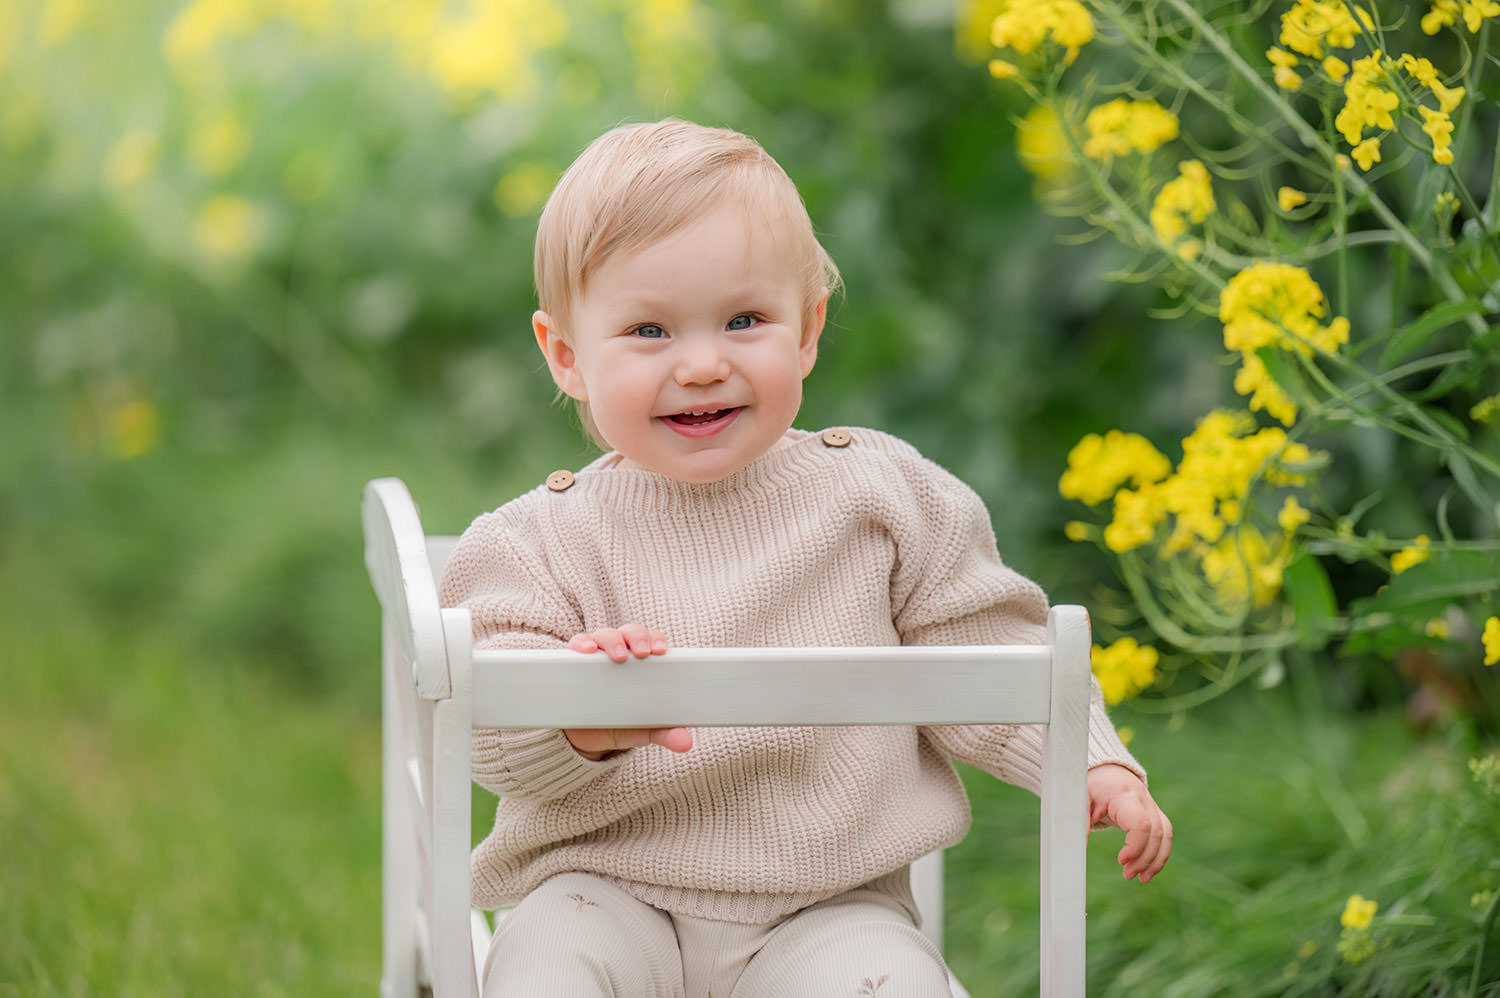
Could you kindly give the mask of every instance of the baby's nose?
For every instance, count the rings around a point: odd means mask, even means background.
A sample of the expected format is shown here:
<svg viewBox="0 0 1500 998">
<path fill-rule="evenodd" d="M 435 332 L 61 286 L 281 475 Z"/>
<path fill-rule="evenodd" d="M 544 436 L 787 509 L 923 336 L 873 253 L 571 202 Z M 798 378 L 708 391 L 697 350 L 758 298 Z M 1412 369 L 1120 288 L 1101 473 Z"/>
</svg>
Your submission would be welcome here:
<svg viewBox="0 0 1500 998">
<path fill-rule="evenodd" d="M 684 344 L 678 357 L 675 372 L 676 381 L 682 385 L 714 383 L 728 379 L 730 372 L 729 361 L 712 342 Z"/>
</svg>

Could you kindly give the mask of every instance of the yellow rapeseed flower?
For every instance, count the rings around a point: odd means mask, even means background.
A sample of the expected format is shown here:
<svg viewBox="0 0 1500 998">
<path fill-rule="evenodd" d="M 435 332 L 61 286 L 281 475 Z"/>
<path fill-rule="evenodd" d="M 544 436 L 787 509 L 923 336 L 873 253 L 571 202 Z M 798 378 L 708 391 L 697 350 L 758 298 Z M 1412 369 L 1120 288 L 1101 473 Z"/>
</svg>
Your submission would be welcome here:
<svg viewBox="0 0 1500 998">
<path fill-rule="evenodd" d="M 1342 83 L 1347 76 L 1350 70 L 1349 64 L 1340 58 L 1330 55 L 1323 60 L 1322 67 L 1333 82 Z"/>
<path fill-rule="evenodd" d="M 1017 123 L 1016 134 L 1017 154 L 1021 164 L 1043 184 L 1061 183 L 1075 170 L 1075 164 L 1060 123 L 1054 111 L 1045 105 L 1036 105 Z"/>
<path fill-rule="evenodd" d="M 1171 469 L 1170 462 L 1143 436 L 1110 429 L 1105 435 L 1088 434 L 1071 449 L 1067 457 L 1067 468 L 1059 482 L 1059 492 L 1065 498 L 1080 500 L 1091 506 L 1111 497 L 1120 486 L 1129 482 L 1139 487 L 1154 484 L 1167 476 Z"/>
<path fill-rule="evenodd" d="M 1362 141 L 1351 149 L 1350 154 L 1364 172 L 1370 170 L 1374 164 L 1382 160 L 1379 138 L 1371 137 Z"/>
<path fill-rule="evenodd" d="M 1454 157 L 1451 150 L 1452 136 L 1454 126 L 1448 114 L 1422 106 L 1418 108 L 1424 120 L 1421 130 L 1433 140 L 1433 159 L 1440 164 L 1452 163 Z"/>
<path fill-rule="evenodd" d="M 1102 694 L 1107 705 L 1113 706 L 1149 687 L 1156 679 L 1159 654 L 1153 647 L 1140 645 L 1134 638 L 1124 637 L 1106 647 L 1092 646 L 1092 669 L 1100 684 Z"/>
<path fill-rule="evenodd" d="M 199 173 L 212 177 L 225 175 L 233 170 L 243 162 L 250 146 L 250 132 L 236 115 L 226 113 L 193 130 L 188 139 L 188 153 L 190 162 Z"/>
<path fill-rule="evenodd" d="M 1490 666 L 1500 663 L 1500 617 L 1491 616 L 1485 622 L 1482 639 L 1485 654 L 1483 661 L 1486 666 Z"/>
<path fill-rule="evenodd" d="M 1117 553 L 1123 553 L 1145 545 L 1154 539 L 1158 525 L 1164 521 L 1166 512 L 1159 489 L 1154 486 L 1145 486 L 1137 490 L 1121 489 L 1115 494 L 1113 506 L 1113 520 L 1104 528 L 1103 537 L 1106 547 Z"/>
<path fill-rule="evenodd" d="M 1164 550 L 1170 554 L 1186 549 L 1198 542 L 1216 543 L 1222 536 L 1226 526 L 1238 522 L 1240 506 L 1257 476 L 1277 485 L 1300 485 L 1304 480 L 1292 469 L 1311 460 L 1312 454 L 1304 444 L 1288 442 L 1285 432 L 1277 428 L 1257 429 L 1249 414 L 1215 410 L 1203 418 L 1193 432 L 1183 440 L 1183 458 L 1173 475 L 1158 485 L 1163 508 L 1176 518 L 1175 528 Z"/>
<path fill-rule="evenodd" d="M 1017 77 L 1021 70 L 1013 63 L 998 59 L 991 59 L 988 63 L 988 70 L 993 78 L 1000 79 L 1009 79 Z"/>
<path fill-rule="evenodd" d="M 1277 199 L 1279 209 L 1284 212 L 1290 211 L 1308 202 L 1308 196 L 1302 191 L 1286 186 L 1278 188 Z"/>
<path fill-rule="evenodd" d="M 1347 899 L 1346 906 L 1340 918 L 1341 926 L 1348 929 L 1364 930 L 1369 927 L 1378 908 L 1378 903 L 1373 900 L 1369 900 L 1358 894 L 1354 894 Z"/>
<path fill-rule="evenodd" d="M 1280 42 L 1292 50 L 1312 58 L 1322 58 L 1324 44 L 1337 48 L 1352 48 L 1360 33 L 1362 24 L 1366 30 L 1373 28 L 1375 22 L 1366 11 L 1358 7 L 1352 9 L 1345 2 L 1320 0 L 1296 0 L 1292 7 L 1281 16 Z"/>
<path fill-rule="evenodd" d="M 1277 516 L 1278 525 L 1287 533 L 1293 533 L 1300 526 L 1310 521 L 1312 515 L 1308 510 L 1301 506 L 1295 498 L 1288 496 L 1284 501 L 1283 505 Z"/>
<path fill-rule="evenodd" d="M 1326 313 L 1324 293 L 1305 269 L 1296 265 L 1262 262 L 1243 269 L 1228 281 L 1220 296 L 1219 317 L 1225 326 L 1224 341 L 1228 349 L 1251 353 L 1265 345 L 1296 350 L 1308 356 L 1314 348 L 1330 352 L 1348 341 L 1349 325 L 1344 317 L 1336 317 L 1325 325 L 1319 321 Z"/>
<path fill-rule="evenodd" d="M 1179 176 L 1167 182 L 1154 200 L 1150 213 L 1150 223 L 1160 239 L 1169 246 L 1186 233 L 1188 224 L 1201 224 L 1216 206 L 1207 169 L 1199 160 L 1187 160 L 1179 164 Z"/>
<path fill-rule="evenodd" d="M 60 45 L 76 34 L 84 19 L 85 5 L 81 0 L 48 0 L 43 7 L 37 24 L 37 39 L 45 47 L 52 48 Z"/>
<path fill-rule="evenodd" d="M 1023 55 L 1032 53 L 1048 38 L 1065 49 L 1065 60 L 1071 64 L 1081 47 L 1093 39 L 1094 31 L 1093 21 L 1086 8 L 1076 0 L 1007 0 L 991 26 L 991 40 L 996 48 L 1010 48 Z"/>
<path fill-rule="evenodd" d="M 154 449 L 158 440 L 160 431 L 160 417 L 157 408 L 148 401 L 138 399 L 125 402 L 112 408 L 108 414 L 108 438 L 111 455 L 119 459 L 127 460 L 142 456 Z"/>
<path fill-rule="evenodd" d="M 1206 579 L 1224 605 L 1230 607 L 1242 607 L 1247 600 L 1256 608 L 1269 605 L 1279 592 L 1292 549 L 1289 544 L 1281 544 L 1275 551 L 1260 531 L 1252 527 L 1244 526 L 1215 545 L 1200 550 L 1200 564 Z"/>
<path fill-rule="evenodd" d="M 1297 406 L 1273 378 L 1258 354 L 1246 352 L 1241 355 L 1241 366 L 1235 377 L 1233 385 L 1236 392 L 1249 398 L 1249 407 L 1254 411 L 1261 411 L 1289 427 L 1296 421 Z"/>
<path fill-rule="evenodd" d="M 1179 135 L 1179 123 L 1175 114 L 1163 108 L 1154 100 L 1133 101 L 1119 98 L 1091 109 L 1085 120 L 1085 127 L 1088 134 L 1083 151 L 1088 158 L 1101 159 L 1111 156 L 1125 156 L 1135 152 L 1148 154 Z"/>
<path fill-rule="evenodd" d="M 1392 574 L 1399 574 L 1430 558 L 1430 539 L 1426 534 L 1417 536 L 1413 545 L 1402 550 L 1391 556 L 1390 562 Z"/>
<path fill-rule="evenodd" d="M 559 170 L 546 164 L 531 162 L 519 164 L 501 176 L 496 185 L 493 196 L 494 202 L 501 212 L 510 217 L 527 217 L 542 206 L 556 181 Z"/>
<path fill-rule="evenodd" d="M 1372 55 L 1356 60 L 1344 85 L 1345 103 L 1335 117 L 1335 125 L 1350 146 L 1359 146 L 1366 126 L 1389 130 L 1396 126 L 1391 113 L 1399 106 L 1400 101 L 1383 66 L 1381 53 L 1377 51 Z"/>
<path fill-rule="evenodd" d="M 252 202 L 240 196 L 221 194 L 213 197 L 200 208 L 195 217 L 193 227 L 193 244 L 206 257 L 224 260 L 239 259 L 250 255 L 258 249 L 266 236 L 267 224 L 264 211 Z"/>
<path fill-rule="evenodd" d="M 1297 66 L 1300 60 L 1297 56 L 1278 47 L 1273 47 L 1266 52 L 1266 56 L 1273 66 L 1273 77 L 1276 84 L 1283 89 L 1294 91 L 1300 88 L 1302 79 L 1293 67 Z"/>
<path fill-rule="evenodd" d="M 1094 534 L 1094 528 L 1089 524 L 1077 520 L 1067 522 L 1064 526 L 1064 536 L 1069 540 L 1075 542 L 1081 542 L 1091 539 Z"/>
</svg>

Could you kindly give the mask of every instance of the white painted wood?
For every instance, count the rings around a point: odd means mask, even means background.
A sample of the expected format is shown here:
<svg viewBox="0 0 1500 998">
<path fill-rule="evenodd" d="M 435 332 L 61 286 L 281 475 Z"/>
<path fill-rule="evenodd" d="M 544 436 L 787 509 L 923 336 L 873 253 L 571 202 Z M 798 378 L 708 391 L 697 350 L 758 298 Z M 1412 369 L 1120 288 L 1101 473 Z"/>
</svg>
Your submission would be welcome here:
<svg viewBox="0 0 1500 998">
<path fill-rule="evenodd" d="M 1042 994 L 1047 998 L 1076 998 L 1083 995 L 1085 792 L 1089 687 L 1089 633 L 1086 613 L 1078 606 L 1053 609 L 1047 647 L 800 649 L 674 649 L 666 655 L 623 663 L 567 652 L 474 652 L 468 612 L 439 609 L 434 583 L 456 539 L 423 536 L 414 504 L 400 480 L 380 479 L 367 486 L 364 505 L 367 564 L 383 610 L 383 787 L 384 997 L 476 998 L 490 934 L 488 923 L 469 907 L 470 731 L 482 726 L 1020 723 L 1046 723 L 1041 816 Z M 913 885 L 930 939 L 942 944 L 941 853 L 914 863 Z M 968 992 L 953 978 L 954 998 L 967 998 Z"/>
<path fill-rule="evenodd" d="M 943 903 L 943 883 L 944 867 L 942 850 L 936 850 L 921 857 L 910 865 L 910 881 L 913 897 L 922 920 L 921 931 L 941 952 L 943 946 L 944 918 Z"/>
<path fill-rule="evenodd" d="M 1052 716 L 1046 730 L 1041 787 L 1041 998 L 1061 998 L 1085 994 L 1085 846 L 1088 832 L 1086 783 L 1090 690 L 1091 631 L 1085 609 L 1075 606 L 1054 607 L 1048 619 L 1048 643 L 1055 653 L 1052 674 Z"/>
<path fill-rule="evenodd" d="M 601 654 L 584 656 L 566 649 L 539 651 L 475 651 L 475 726 L 598 727 L 694 725 L 831 725 L 985 723 L 1002 716 L 1012 722 L 1043 723 L 1049 716 L 1050 652 L 1046 646 L 950 647 L 792 648 L 680 648 L 662 655 L 616 663 Z"/>
</svg>

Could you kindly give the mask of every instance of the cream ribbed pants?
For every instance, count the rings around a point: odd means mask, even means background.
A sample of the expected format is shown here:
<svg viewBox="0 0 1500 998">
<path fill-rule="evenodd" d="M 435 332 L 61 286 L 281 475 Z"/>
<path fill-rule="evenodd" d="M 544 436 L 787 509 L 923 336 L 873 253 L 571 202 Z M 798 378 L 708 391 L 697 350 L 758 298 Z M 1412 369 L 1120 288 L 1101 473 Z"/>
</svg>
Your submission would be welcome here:
<svg viewBox="0 0 1500 998">
<path fill-rule="evenodd" d="M 504 919 L 485 964 L 484 998 L 872 998 L 950 998 L 946 968 L 939 953 L 895 900 L 874 890 L 856 889 L 765 925 L 746 925 L 675 915 L 642 903 L 606 880 L 579 872 L 554 877 L 529 895 Z"/>
</svg>

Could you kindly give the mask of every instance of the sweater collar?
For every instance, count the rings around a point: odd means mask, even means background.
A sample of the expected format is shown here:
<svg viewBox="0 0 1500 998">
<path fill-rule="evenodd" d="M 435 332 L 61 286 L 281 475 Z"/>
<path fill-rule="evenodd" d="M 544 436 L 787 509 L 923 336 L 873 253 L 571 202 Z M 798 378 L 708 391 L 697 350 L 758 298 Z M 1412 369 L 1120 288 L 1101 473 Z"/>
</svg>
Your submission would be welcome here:
<svg viewBox="0 0 1500 998">
<path fill-rule="evenodd" d="M 598 486 L 606 482 L 633 489 L 645 489 L 664 495 L 685 498 L 718 497 L 757 488 L 790 475 L 799 475 L 811 472 L 828 449 L 817 433 L 793 428 L 788 430 L 786 443 L 759 456 L 737 472 L 722 479 L 706 483 L 684 482 L 654 471 L 619 467 L 623 457 L 618 451 L 611 451 L 594 460 L 579 471 L 579 480 L 589 479 Z"/>
</svg>

